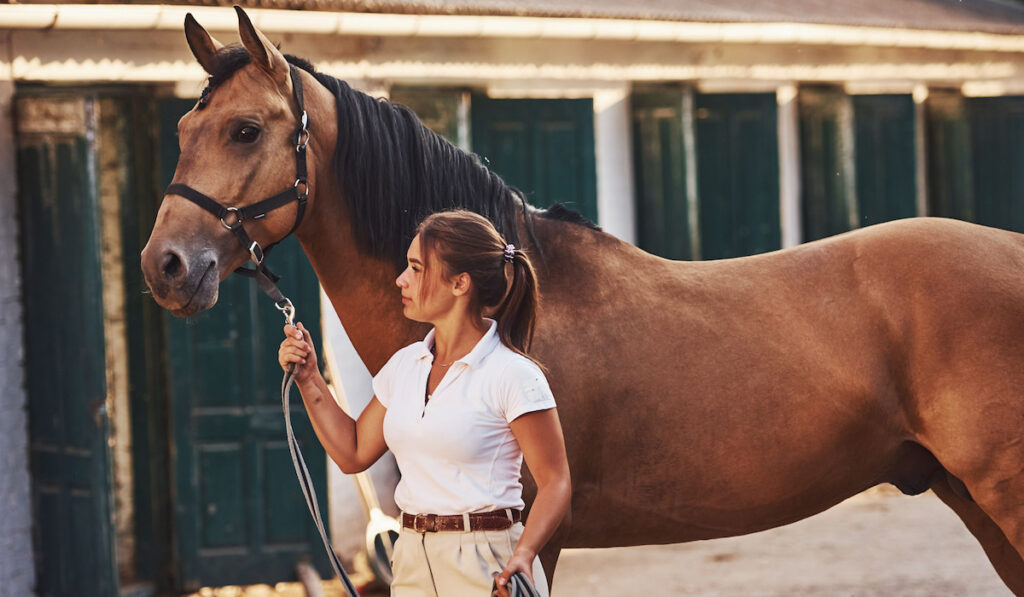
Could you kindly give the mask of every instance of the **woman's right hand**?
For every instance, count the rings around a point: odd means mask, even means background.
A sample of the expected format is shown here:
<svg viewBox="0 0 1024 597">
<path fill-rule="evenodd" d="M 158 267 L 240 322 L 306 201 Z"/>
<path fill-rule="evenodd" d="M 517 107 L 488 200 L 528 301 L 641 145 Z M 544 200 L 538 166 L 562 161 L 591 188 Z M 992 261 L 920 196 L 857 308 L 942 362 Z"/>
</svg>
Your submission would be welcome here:
<svg viewBox="0 0 1024 597">
<path fill-rule="evenodd" d="M 296 326 L 287 325 L 284 327 L 285 339 L 280 345 L 279 354 L 279 363 L 286 372 L 289 364 L 295 364 L 294 377 L 296 383 L 301 385 L 319 374 L 317 363 L 317 358 L 310 334 L 300 321 Z"/>
</svg>

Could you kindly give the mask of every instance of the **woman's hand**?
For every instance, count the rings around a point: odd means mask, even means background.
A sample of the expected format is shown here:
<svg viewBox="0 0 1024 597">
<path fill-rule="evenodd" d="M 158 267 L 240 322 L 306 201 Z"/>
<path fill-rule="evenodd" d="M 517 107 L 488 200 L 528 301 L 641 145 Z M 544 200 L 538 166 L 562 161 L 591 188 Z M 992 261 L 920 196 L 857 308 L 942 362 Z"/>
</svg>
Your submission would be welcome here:
<svg viewBox="0 0 1024 597">
<path fill-rule="evenodd" d="M 285 340 L 280 344 L 279 355 L 279 363 L 286 372 L 289 364 L 295 364 L 295 382 L 300 385 L 312 379 L 314 375 L 319 375 L 317 364 L 317 359 L 311 336 L 301 322 L 294 327 L 290 325 L 284 326 Z"/>
<path fill-rule="evenodd" d="M 532 568 L 535 555 L 527 553 L 525 550 L 517 549 L 509 560 L 503 571 L 496 577 L 495 581 L 497 588 L 494 594 L 498 597 L 509 597 L 507 585 L 511 576 L 516 572 L 522 572 L 529 580 L 532 584 L 536 584 L 533 577 Z"/>
</svg>

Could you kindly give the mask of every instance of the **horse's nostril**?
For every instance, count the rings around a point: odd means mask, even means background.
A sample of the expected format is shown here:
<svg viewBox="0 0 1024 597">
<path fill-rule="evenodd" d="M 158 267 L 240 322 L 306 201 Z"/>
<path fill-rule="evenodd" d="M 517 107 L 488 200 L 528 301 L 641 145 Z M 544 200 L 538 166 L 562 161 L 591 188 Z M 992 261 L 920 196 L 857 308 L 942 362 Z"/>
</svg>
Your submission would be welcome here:
<svg viewBox="0 0 1024 597">
<path fill-rule="evenodd" d="M 176 252 L 169 252 L 165 254 L 162 270 L 166 279 L 171 280 L 181 277 L 184 274 L 185 270 L 184 264 Z"/>
</svg>

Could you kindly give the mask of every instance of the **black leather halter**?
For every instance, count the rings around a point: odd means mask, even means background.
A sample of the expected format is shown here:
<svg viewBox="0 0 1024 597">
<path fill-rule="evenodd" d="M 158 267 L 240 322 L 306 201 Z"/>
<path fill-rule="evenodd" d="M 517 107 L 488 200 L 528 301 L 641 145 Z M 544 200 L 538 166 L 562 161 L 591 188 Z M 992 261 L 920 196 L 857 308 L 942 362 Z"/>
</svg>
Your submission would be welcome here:
<svg viewBox="0 0 1024 597">
<path fill-rule="evenodd" d="M 264 248 L 250 238 L 244 227 L 244 222 L 263 218 L 271 211 L 297 201 L 296 221 L 285 237 L 293 233 L 302 222 L 309 193 L 307 174 L 306 150 L 310 137 L 307 114 L 304 108 L 303 89 L 298 69 L 289 64 L 294 97 L 300 112 L 300 121 L 294 135 L 296 162 L 296 179 L 293 185 L 277 194 L 250 205 L 239 207 L 226 207 L 203 193 L 185 184 L 176 183 L 168 186 L 165 193 L 179 195 L 191 201 L 217 217 L 225 228 L 233 232 L 241 244 L 248 252 L 255 268 L 238 267 L 235 272 L 255 279 L 263 290 L 271 297 L 280 308 L 290 303 L 275 286 L 279 278 L 264 265 L 265 258 L 276 242 Z M 200 100 L 198 110 L 205 107 L 209 97 L 208 88 Z"/>
</svg>

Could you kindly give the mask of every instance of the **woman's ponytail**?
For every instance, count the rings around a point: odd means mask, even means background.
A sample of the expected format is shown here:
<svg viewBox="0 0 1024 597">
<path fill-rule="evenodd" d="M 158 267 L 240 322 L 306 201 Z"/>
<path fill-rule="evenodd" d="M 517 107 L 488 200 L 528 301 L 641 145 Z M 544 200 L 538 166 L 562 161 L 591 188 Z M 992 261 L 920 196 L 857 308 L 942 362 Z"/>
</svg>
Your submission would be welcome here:
<svg viewBox="0 0 1024 597">
<path fill-rule="evenodd" d="M 505 266 L 512 271 L 507 275 L 508 289 L 503 299 L 496 308 L 494 313 L 500 338 L 505 345 L 528 357 L 532 341 L 539 300 L 535 271 L 529 258 L 523 251 L 512 248 L 513 259 Z"/>
</svg>

